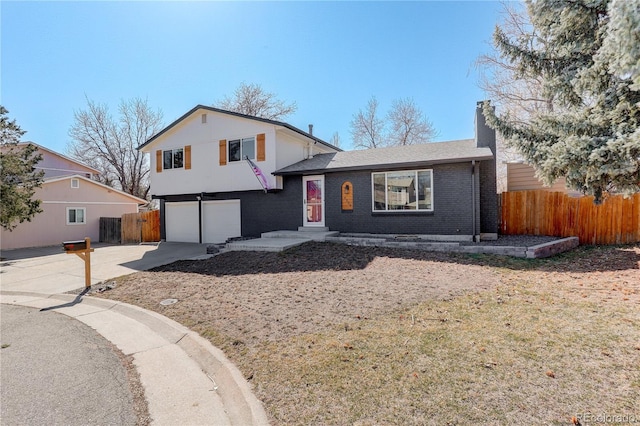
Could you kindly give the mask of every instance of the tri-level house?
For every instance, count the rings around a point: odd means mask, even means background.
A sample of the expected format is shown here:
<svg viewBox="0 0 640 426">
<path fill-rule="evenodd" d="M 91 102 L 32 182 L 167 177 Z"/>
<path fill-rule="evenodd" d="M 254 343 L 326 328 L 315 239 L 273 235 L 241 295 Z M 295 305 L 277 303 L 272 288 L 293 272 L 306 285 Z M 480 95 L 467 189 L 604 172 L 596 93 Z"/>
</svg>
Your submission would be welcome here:
<svg viewBox="0 0 640 426">
<path fill-rule="evenodd" d="M 37 147 L 37 152 L 42 155 L 42 159 L 36 166 L 36 170 L 44 171 L 44 183 L 35 192 L 34 198 L 41 200 L 42 212 L 35 215 L 31 220 L 20 223 L 13 231 L 1 230 L 0 241 L 2 250 L 31 247 L 58 245 L 64 241 L 84 239 L 89 236 L 93 241 L 98 242 L 100 217 L 120 217 L 126 213 L 137 213 L 140 205 L 145 205 L 147 201 L 96 182 L 93 178 L 99 171 L 66 156 L 32 142 L 19 143 L 18 148 L 29 143 Z"/>
<path fill-rule="evenodd" d="M 344 151 L 306 132 L 286 123 L 198 105 L 140 146 L 140 150 L 151 155 L 151 196 L 160 201 L 161 237 L 167 241 L 221 243 L 232 237 L 256 237 L 265 232 L 277 230 L 296 230 L 301 227 L 355 233 L 427 235 L 437 239 L 466 240 L 497 237 L 497 207 L 495 149 L 495 132 L 487 127 L 479 105 L 476 110 L 476 135 L 473 139 L 408 146 L 350 151 Z"/>
</svg>

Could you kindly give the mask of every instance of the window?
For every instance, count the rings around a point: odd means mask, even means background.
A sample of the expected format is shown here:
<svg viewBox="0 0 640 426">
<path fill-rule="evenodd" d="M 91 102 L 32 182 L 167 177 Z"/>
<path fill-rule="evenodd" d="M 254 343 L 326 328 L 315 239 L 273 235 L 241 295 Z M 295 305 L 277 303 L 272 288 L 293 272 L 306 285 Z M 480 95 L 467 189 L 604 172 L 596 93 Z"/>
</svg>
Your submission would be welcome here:
<svg viewBox="0 0 640 426">
<path fill-rule="evenodd" d="M 168 150 L 163 151 L 163 169 L 182 168 L 183 166 L 183 158 L 184 160 L 183 152 L 183 148 Z"/>
<path fill-rule="evenodd" d="M 251 137 L 247 138 L 232 140 L 229 141 L 228 160 L 230 162 L 240 161 L 245 159 L 245 157 L 251 159 L 255 159 L 255 137 Z"/>
<path fill-rule="evenodd" d="M 401 171 L 372 173 L 373 205 L 373 211 L 433 211 L 433 187 L 432 170 L 417 170 L 413 171 Z"/>
<path fill-rule="evenodd" d="M 81 224 L 85 224 L 86 222 L 85 208 L 67 208 L 67 225 Z"/>
<path fill-rule="evenodd" d="M 78 187 L 79 189 L 79 179 L 76 178 L 72 178 L 71 181 L 71 188 L 77 189 Z"/>
</svg>

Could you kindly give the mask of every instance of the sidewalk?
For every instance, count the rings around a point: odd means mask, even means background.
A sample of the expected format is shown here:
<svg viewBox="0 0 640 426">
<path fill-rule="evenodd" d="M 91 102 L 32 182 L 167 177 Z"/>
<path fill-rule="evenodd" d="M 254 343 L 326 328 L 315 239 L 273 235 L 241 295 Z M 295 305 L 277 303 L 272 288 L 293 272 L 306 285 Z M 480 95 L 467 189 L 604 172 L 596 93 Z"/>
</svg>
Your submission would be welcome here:
<svg viewBox="0 0 640 426">
<path fill-rule="evenodd" d="M 267 415 L 260 402 L 252 393 L 249 385 L 240 372 L 220 351 L 196 333 L 161 315 L 138 307 L 114 301 L 66 294 L 46 294 L 3 290 L 0 295 L 0 303 L 26 306 L 40 309 L 57 311 L 88 325 L 114 344 L 126 355 L 132 355 L 143 385 L 153 425 L 268 425 Z"/>
<path fill-rule="evenodd" d="M 23 249 L 2 252 L 4 259 L 0 264 L 0 303 L 26 306 L 59 312 L 88 325 L 119 348 L 124 354 L 133 356 L 144 389 L 153 423 L 157 425 L 260 425 L 268 423 L 266 413 L 240 372 L 220 351 L 196 333 L 159 314 L 120 302 L 64 293 L 84 287 L 84 264 L 77 256 L 63 253 L 60 246 L 35 249 Z M 91 258 L 91 280 L 93 284 L 119 276 L 182 260 L 206 256 L 206 246 L 199 244 L 162 242 L 158 244 L 113 246 L 97 244 Z"/>
</svg>

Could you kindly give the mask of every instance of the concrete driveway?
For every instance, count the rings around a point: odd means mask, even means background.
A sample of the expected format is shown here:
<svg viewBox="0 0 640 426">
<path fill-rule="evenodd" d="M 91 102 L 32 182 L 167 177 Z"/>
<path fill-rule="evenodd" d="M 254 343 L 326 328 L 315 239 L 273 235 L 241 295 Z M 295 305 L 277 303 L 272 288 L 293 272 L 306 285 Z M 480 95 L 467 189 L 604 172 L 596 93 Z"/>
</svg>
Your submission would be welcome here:
<svg viewBox="0 0 640 426">
<path fill-rule="evenodd" d="M 0 291 L 25 292 L 48 294 L 57 294 L 79 289 L 85 286 L 84 260 L 74 254 L 63 253 L 61 246 L 50 247 L 12 250 L 1 252 L 0 271 Z M 135 245 L 114 245 L 96 244 L 91 246 L 96 249 L 91 255 L 91 281 L 92 285 L 120 276 L 125 275 L 182 260 L 206 257 L 206 245 L 190 243 L 161 243 Z"/>
</svg>

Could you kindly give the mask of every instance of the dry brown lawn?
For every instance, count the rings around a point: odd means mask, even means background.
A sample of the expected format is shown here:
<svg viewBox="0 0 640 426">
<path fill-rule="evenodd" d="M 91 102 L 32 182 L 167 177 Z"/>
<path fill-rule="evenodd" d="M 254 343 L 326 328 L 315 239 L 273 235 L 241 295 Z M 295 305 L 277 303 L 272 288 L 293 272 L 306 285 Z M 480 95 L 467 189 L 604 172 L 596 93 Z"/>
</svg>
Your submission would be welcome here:
<svg viewBox="0 0 640 426">
<path fill-rule="evenodd" d="M 356 247 L 326 243 L 310 243 L 283 253 L 229 252 L 204 261 L 184 261 L 118 279 L 118 287 L 101 295 L 157 311 L 193 329 L 222 349 L 253 385 L 256 395 L 263 401 L 273 424 L 438 424 L 570 424 L 572 416 L 582 417 L 583 424 L 593 424 L 586 415 L 630 416 L 640 423 L 640 246 L 608 247 L 585 247 L 547 260 L 523 260 L 496 256 L 449 254 L 404 250 Z M 179 299 L 175 305 L 161 306 L 159 301 L 169 298 Z"/>
</svg>

